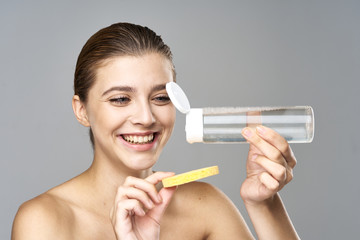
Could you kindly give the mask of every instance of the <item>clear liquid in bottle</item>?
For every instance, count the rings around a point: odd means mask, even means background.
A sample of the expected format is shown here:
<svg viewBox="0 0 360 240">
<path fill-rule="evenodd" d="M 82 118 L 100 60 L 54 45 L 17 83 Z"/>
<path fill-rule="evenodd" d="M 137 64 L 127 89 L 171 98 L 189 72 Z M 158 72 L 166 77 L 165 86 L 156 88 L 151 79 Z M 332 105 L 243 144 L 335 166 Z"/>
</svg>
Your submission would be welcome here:
<svg viewBox="0 0 360 240">
<path fill-rule="evenodd" d="M 266 126 L 276 131 L 290 143 L 307 143 L 312 141 L 314 136 L 314 120 L 313 109 L 309 106 L 297 106 L 295 107 L 262 107 L 240 108 L 216 108 L 192 109 L 192 111 L 198 111 L 197 118 L 187 117 L 187 138 L 188 142 L 221 143 L 242 143 L 247 141 L 242 135 L 241 132 L 245 127 L 254 127 L 261 125 Z M 193 134 L 194 130 L 190 121 L 198 122 L 195 126 L 195 135 Z M 200 114 L 202 123 L 200 125 L 198 120 L 193 119 L 199 119 Z"/>
</svg>

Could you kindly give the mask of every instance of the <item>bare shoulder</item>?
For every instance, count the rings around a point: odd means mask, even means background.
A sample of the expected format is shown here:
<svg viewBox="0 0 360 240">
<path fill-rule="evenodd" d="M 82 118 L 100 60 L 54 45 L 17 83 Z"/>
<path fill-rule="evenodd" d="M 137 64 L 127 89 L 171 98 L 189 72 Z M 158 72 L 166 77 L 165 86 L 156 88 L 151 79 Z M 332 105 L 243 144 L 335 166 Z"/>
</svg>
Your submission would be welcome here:
<svg viewBox="0 0 360 240">
<path fill-rule="evenodd" d="M 192 217 L 198 221 L 201 220 L 202 225 L 206 226 L 204 230 L 206 233 L 206 239 L 253 239 L 253 237 L 241 214 L 233 202 L 218 188 L 210 184 L 202 182 L 194 182 L 187 184 L 178 187 L 176 195 L 178 195 L 176 201 L 182 204 L 182 210 L 189 211 L 189 215 L 193 215 Z"/>
<path fill-rule="evenodd" d="M 232 202 L 221 190 L 214 186 L 208 183 L 202 182 L 192 182 L 187 184 L 179 186 L 177 192 L 179 192 L 179 198 L 186 198 L 192 205 L 198 203 L 202 205 L 203 207 L 207 207 L 211 208 L 219 205 L 219 203 L 222 203 L 222 206 L 230 207 L 233 211 L 234 210 L 240 214 L 237 209 Z"/>
<path fill-rule="evenodd" d="M 71 208 L 55 195 L 50 192 L 46 192 L 33 199 L 30 200 L 22 204 L 19 208 L 14 220 L 12 234 L 12 240 L 31 239 L 57 239 L 56 236 L 60 239 L 66 236 L 67 231 L 63 232 L 63 228 L 69 224 L 72 213 Z"/>
</svg>

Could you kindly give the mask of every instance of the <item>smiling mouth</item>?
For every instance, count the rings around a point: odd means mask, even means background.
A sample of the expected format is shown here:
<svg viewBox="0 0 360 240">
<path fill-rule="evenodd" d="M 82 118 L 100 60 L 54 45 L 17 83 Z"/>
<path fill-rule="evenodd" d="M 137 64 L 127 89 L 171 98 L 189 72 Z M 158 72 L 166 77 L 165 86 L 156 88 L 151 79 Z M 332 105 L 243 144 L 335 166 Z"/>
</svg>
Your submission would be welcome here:
<svg viewBox="0 0 360 240">
<path fill-rule="evenodd" d="M 141 135 L 143 136 L 135 135 L 121 135 L 121 136 L 125 141 L 130 143 L 133 144 L 145 144 L 152 143 L 154 141 L 155 135 L 157 133 L 152 133 L 148 135 Z"/>
</svg>

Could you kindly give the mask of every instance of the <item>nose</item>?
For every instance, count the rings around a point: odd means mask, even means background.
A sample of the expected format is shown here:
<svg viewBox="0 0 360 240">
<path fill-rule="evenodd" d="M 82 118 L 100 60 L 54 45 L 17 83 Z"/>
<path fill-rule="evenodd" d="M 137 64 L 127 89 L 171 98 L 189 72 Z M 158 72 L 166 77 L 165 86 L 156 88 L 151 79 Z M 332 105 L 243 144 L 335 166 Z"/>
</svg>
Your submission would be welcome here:
<svg viewBox="0 0 360 240">
<path fill-rule="evenodd" d="M 144 101 L 144 102 L 137 104 L 133 107 L 135 107 L 134 114 L 131 119 L 131 121 L 133 124 L 146 126 L 146 127 L 150 126 L 155 122 L 155 118 L 151 108 L 151 105 L 147 102 Z"/>
</svg>

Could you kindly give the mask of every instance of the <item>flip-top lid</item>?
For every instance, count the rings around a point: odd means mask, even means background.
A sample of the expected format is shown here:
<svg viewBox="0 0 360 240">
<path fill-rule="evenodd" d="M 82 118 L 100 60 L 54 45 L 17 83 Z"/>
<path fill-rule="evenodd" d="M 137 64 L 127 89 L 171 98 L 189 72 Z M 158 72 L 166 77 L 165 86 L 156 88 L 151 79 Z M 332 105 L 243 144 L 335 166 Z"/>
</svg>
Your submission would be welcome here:
<svg viewBox="0 0 360 240">
<path fill-rule="evenodd" d="M 166 85 L 166 90 L 169 96 L 169 97 L 176 108 L 181 112 L 185 114 L 187 114 L 190 110 L 190 104 L 186 95 L 184 92 L 177 83 L 173 82 L 168 82 Z"/>
</svg>

